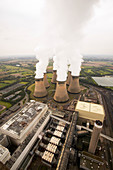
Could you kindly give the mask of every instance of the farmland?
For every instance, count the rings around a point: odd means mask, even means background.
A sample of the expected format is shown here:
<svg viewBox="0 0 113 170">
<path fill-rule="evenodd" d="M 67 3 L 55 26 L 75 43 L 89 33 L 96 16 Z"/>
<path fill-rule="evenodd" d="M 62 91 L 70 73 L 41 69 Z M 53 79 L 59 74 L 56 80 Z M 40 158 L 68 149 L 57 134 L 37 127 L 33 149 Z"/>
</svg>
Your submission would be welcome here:
<svg viewBox="0 0 113 170">
<path fill-rule="evenodd" d="M 101 59 L 96 59 L 88 58 L 90 59 L 86 59 L 84 63 L 83 62 L 82 67 L 80 75 L 80 82 L 88 83 L 94 85 L 102 85 L 96 81 L 96 78 L 91 78 L 94 77 L 100 77 L 109 76 L 113 76 L 113 60 L 111 59 L 102 59 L 102 62 Z M 113 84 L 107 84 L 107 87 L 104 83 L 103 86 L 105 85 L 107 89 L 112 89 L 112 87 L 109 87 Z M 99 81 L 102 81 L 103 78 L 99 78 L 102 79 Z"/>
<path fill-rule="evenodd" d="M 6 110 L 7 109 L 13 105 L 17 103 L 24 98 L 25 94 L 24 88 L 29 84 L 34 81 L 34 74 L 36 61 L 31 59 L 27 60 L 24 58 L 25 59 L 20 59 L 14 60 L 16 59 L 8 60 L 1 60 L 0 65 L 0 100 L 2 106 L 6 106 Z"/>
</svg>

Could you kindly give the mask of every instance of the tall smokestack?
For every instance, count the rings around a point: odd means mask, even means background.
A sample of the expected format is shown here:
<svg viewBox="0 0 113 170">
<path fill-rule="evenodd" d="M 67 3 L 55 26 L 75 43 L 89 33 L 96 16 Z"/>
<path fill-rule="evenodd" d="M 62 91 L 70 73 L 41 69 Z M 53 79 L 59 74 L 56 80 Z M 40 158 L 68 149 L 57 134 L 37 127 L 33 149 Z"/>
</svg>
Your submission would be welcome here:
<svg viewBox="0 0 113 170">
<path fill-rule="evenodd" d="M 56 84 L 57 80 L 56 82 L 57 75 L 56 72 L 58 71 L 54 70 L 53 69 L 53 74 L 52 78 L 51 83 Z"/>
<path fill-rule="evenodd" d="M 44 73 L 44 84 L 47 89 L 48 87 L 49 89 L 50 85 L 47 79 L 47 75 L 48 74 Z"/>
<path fill-rule="evenodd" d="M 71 71 L 68 71 L 68 77 L 66 83 L 68 85 L 70 85 L 71 77 Z"/>
<path fill-rule="evenodd" d="M 91 138 L 88 151 L 89 152 L 93 154 L 95 153 L 97 146 L 99 138 L 100 133 L 102 129 L 102 122 L 98 120 L 96 120 L 96 122 L 94 124 L 93 132 Z"/>
<path fill-rule="evenodd" d="M 58 81 L 57 84 L 55 93 L 54 98 L 55 101 L 60 102 L 65 102 L 69 100 L 69 99 L 66 87 L 66 82 L 64 81 Z"/>
<path fill-rule="evenodd" d="M 40 97 L 38 98 L 42 97 L 45 97 L 47 94 L 46 88 L 45 87 L 43 78 L 39 78 L 41 79 L 35 79 L 35 85 L 34 96 L 36 97 Z"/>
<path fill-rule="evenodd" d="M 79 78 L 79 76 L 71 76 L 71 79 L 70 84 L 68 88 L 68 92 L 73 93 L 79 93 L 80 91 Z"/>
</svg>

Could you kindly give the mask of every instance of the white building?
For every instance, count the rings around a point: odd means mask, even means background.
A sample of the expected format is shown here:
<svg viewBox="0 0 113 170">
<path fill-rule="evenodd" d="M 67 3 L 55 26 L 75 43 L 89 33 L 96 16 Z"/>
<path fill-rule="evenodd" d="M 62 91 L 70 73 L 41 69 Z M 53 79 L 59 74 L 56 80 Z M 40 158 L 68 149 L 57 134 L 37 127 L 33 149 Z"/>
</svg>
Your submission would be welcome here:
<svg viewBox="0 0 113 170">
<path fill-rule="evenodd" d="M 1 161 L 4 165 L 6 162 L 7 161 L 10 159 L 10 156 L 11 158 L 9 150 L 1 145 L 0 146 L 0 163 Z"/>
<path fill-rule="evenodd" d="M 104 120 L 105 114 L 104 110 L 103 105 L 92 103 L 85 102 L 81 101 L 78 101 L 76 106 L 75 111 L 78 111 L 79 113 L 79 117 L 86 119 L 93 120 L 91 121 L 99 120 L 103 122 Z"/>
<path fill-rule="evenodd" d="M 26 106 L 15 115 L 2 126 L 0 128 L 1 133 L 2 133 L 10 137 L 13 142 L 18 145 L 24 141 L 25 139 L 30 133 L 39 121 L 44 114 L 45 114 L 48 109 L 48 106 L 45 104 L 31 100 L 28 104 L 27 102 Z"/>
</svg>

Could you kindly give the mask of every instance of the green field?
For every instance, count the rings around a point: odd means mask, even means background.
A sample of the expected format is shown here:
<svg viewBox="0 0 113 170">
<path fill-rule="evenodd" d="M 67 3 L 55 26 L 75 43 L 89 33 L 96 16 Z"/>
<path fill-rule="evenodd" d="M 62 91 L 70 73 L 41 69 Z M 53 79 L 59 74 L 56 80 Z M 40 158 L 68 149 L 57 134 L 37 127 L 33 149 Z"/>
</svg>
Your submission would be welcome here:
<svg viewBox="0 0 113 170">
<path fill-rule="evenodd" d="M 53 73 L 52 75 L 52 73 L 47 73 L 47 76 L 48 78 L 52 78 Z"/>
<path fill-rule="evenodd" d="M 16 80 L 4 80 L 3 82 L 5 83 L 12 84 L 16 82 Z"/>
<path fill-rule="evenodd" d="M 20 84 L 24 84 L 25 85 L 29 83 L 27 82 L 19 82 Z"/>
<path fill-rule="evenodd" d="M 35 84 L 33 84 L 29 86 L 28 89 L 29 90 L 33 93 L 34 92 Z"/>
<path fill-rule="evenodd" d="M 11 104 L 7 102 L 0 101 L 0 105 L 3 105 L 7 107 L 8 108 L 12 107 L 11 106 Z"/>
<path fill-rule="evenodd" d="M 1 88 L 5 87 L 9 85 L 8 83 L 4 83 L 0 82 L 0 88 Z"/>
<path fill-rule="evenodd" d="M 28 75 L 33 74 L 33 71 L 32 70 L 21 67 L 19 67 L 8 65 L 4 65 L 0 67 L 2 68 L 1 69 L 0 68 L 1 72 L 14 73 L 19 73 L 23 75 Z"/>
<path fill-rule="evenodd" d="M 113 69 L 111 69 L 106 66 L 99 67 L 89 66 L 82 66 L 82 69 L 80 75 L 82 76 L 80 77 L 85 76 L 99 76 L 112 75 L 113 73 Z"/>
</svg>

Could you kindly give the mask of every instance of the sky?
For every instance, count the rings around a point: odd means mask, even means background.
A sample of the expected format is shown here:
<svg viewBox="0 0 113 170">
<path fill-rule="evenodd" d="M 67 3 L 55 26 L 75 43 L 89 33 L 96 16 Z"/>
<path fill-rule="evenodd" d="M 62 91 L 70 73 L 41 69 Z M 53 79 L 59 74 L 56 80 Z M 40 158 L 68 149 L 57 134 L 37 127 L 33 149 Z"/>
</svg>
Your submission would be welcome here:
<svg viewBox="0 0 113 170">
<path fill-rule="evenodd" d="M 45 20 L 43 18 L 43 10 L 46 5 L 48 5 L 48 0 L 0 0 L 0 56 L 11 55 L 30 55 L 34 54 L 34 50 L 37 46 L 38 45 L 42 37 L 44 43 L 45 35 L 52 31 L 48 29 L 47 30 L 46 34 L 42 34 L 44 29 L 45 31 L 46 23 L 42 24 Z M 113 0 L 100 0 L 100 4 L 99 2 L 94 8 L 94 10 L 92 16 L 85 25 L 83 29 L 82 41 L 81 42 L 80 49 L 81 53 L 86 54 L 113 54 Z M 87 6 L 86 1 L 87 0 L 83 0 L 83 5 Z M 91 0 L 89 1 L 93 1 L 95 0 Z M 51 19 L 54 19 L 54 15 L 53 18 Z"/>
</svg>

